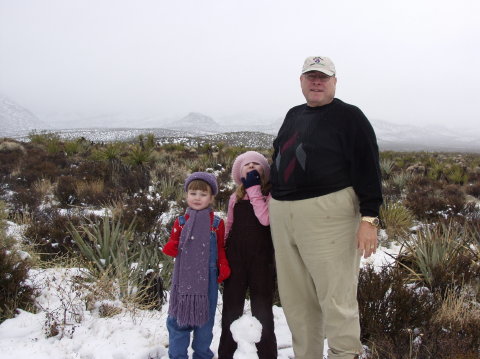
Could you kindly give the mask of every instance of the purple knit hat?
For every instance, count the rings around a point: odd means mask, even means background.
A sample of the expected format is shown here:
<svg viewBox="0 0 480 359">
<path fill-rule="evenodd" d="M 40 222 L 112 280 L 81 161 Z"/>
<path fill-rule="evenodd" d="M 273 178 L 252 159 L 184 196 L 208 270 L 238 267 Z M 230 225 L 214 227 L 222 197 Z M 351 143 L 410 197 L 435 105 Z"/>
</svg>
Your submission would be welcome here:
<svg viewBox="0 0 480 359">
<path fill-rule="evenodd" d="M 266 158 L 261 154 L 255 151 L 247 151 L 236 158 L 233 164 L 232 169 L 232 177 L 234 181 L 237 185 L 241 185 L 241 168 L 246 164 L 251 162 L 255 162 L 260 164 L 263 169 L 264 175 L 266 180 L 268 180 L 270 172 L 270 167 Z"/>
<path fill-rule="evenodd" d="M 188 185 L 194 180 L 201 180 L 205 182 L 210 186 L 212 190 L 212 194 L 215 196 L 218 192 L 218 188 L 217 181 L 215 175 L 210 173 L 204 172 L 194 172 L 186 178 L 184 186 L 184 189 L 187 193 Z"/>
</svg>

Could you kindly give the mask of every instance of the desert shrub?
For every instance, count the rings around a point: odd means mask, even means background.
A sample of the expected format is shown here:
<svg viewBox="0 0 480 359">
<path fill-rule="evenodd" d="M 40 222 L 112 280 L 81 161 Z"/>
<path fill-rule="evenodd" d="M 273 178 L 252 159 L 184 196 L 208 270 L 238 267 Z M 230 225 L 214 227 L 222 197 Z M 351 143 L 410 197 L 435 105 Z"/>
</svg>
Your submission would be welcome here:
<svg viewBox="0 0 480 359">
<path fill-rule="evenodd" d="M 42 197 L 37 194 L 35 190 L 28 188 L 18 186 L 16 187 L 10 203 L 12 207 L 12 212 L 17 213 L 22 211 L 26 208 L 34 209 L 38 207 L 41 203 Z"/>
<path fill-rule="evenodd" d="M 101 148 L 93 150 L 91 155 L 92 159 L 99 161 L 112 161 L 119 160 L 123 151 L 124 145 L 119 142 L 112 142 Z"/>
<path fill-rule="evenodd" d="M 391 159 L 381 158 L 379 163 L 382 176 L 382 178 L 387 179 L 391 176 L 395 167 L 395 163 L 394 160 Z"/>
<path fill-rule="evenodd" d="M 150 183 L 149 171 L 142 167 L 136 167 L 128 169 L 126 167 L 123 173 L 120 180 L 120 184 L 124 189 L 127 194 L 133 194 L 138 192 L 147 190 Z"/>
<path fill-rule="evenodd" d="M 36 144 L 40 144 L 44 145 L 52 141 L 57 141 L 60 139 L 59 138 L 58 134 L 51 132 L 46 131 L 42 131 L 39 133 L 35 130 L 34 130 L 29 133 L 28 137 L 31 143 Z"/>
<path fill-rule="evenodd" d="M 50 179 L 41 178 L 35 182 L 34 182 L 32 186 L 38 197 L 42 199 L 47 196 L 53 194 L 54 189 L 54 185 L 52 183 Z"/>
<path fill-rule="evenodd" d="M 229 188 L 231 187 L 226 186 L 224 182 L 219 183 L 219 191 L 217 195 L 215 196 L 215 200 L 214 207 L 216 211 L 221 211 L 225 213 L 227 213 L 229 199 L 234 190 L 235 189 Z"/>
<path fill-rule="evenodd" d="M 400 199 L 401 195 L 401 191 L 399 187 L 394 184 L 391 180 L 382 180 L 382 194 L 384 198 L 384 200 L 395 201 Z"/>
<path fill-rule="evenodd" d="M 466 193 L 477 198 L 478 199 L 480 199 L 480 183 L 475 183 L 467 186 L 466 187 Z"/>
<path fill-rule="evenodd" d="M 86 259 L 93 263 L 99 274 L 111 273 L 118 285 L 120 296 L 123 300 L 130 301 L 134 298 L 152 298 L 144 295 L 146 288 L 157 287 L 160 279 L 158 274 L 163 255 L 157 247 L 145 246 L 135 239 L 134 229 L 135 221 L 131 222 L 128 227 L 124 226 L 120 220 L 104 216 L 101 220 L 89 221 L 78 226 L 70 225 L 69 231 Z M 163 291 L 156 296 L 162 295 Z M 150 274 L 152 271 L 156 275 Z"/>
<path fill-rule="evenodd" d="M 443 295 L 439 293 L 433 293 L 418 282 L 414 284 L 405 283 L 405 277 L 401 267 L 393 267 L 384 266 L 378 272 L 371 266 L 365 266 L 360 271 L 358 293 L 362 342 L 366 344 L 368 348 L 363 357 L 379 359 L 416 358 L 474 358 L 478 353 L 480 338 L 478 334 L 480 326 L 479 315 L 479 310 L 472 301 L 472 297 L 464 292 L 453 290 L 446 291 Z"/>
<path fill-rule="evenodd" d="M 416 218 L 428 220 L 435 219 L 451 212 L 448 204 L 442 195 L 441 188 L 441 183 L 438 182 L 427 177 L 414 177 L 407 186 L 405 202 L 405 206 L 412 211 Z"/>
<path fill-rule="evenodd" d="M 178 202 L 180 202 L 185 199 L 185 192 L 183 188 L 183 183 L 173 178 L 169 178 L 163 177 L 157 183 L 156 189 L 164 199 L 171 200 Z"/>
<path fill-rule="evenodd" d="M 69 156 L 70 156 L 78 154 L 85 153 L 89 150 L 91 146 L 90 142 L 85 139 L 85 138 L 82 137 L 77 139 L 64 141 L 63 146 L 64 150 L 68 157 Z"/>
<path fill-rule="evenodd" d="M 135 232 L 143 235 L 143 237 L 150 240 L 154 240 L 158 237 L 160 224 L 159 219 L 164 212 L 168 210 L 169 206 L 167 199 L 157 195 L 143 192 L 124 199 L 123 204 L 123 208 L 120 214 L 122 222 L 125 226 L 135 220 Z"/>
<path fill-rule="evenodd" d="M 399 202 L 395 202 L 387 200 L 383 204 L 380 209 L 380 216 L 383 226 L 388 234 L 389 238 L 395 238 L 404 236 L 408 233 L 409 229 L 413 224 L 413 216 L 412 212 Z"/>
<path fill-rule="evenodd" d="M 404 240 L 402 243 L 406 248 L 405 254 L 399 257 L 399 262 L 403 264 L 409 270 L 412 275 L 412 280 L 421 282 L 433 292 L 440 292 L 443 296 L 448 288 L 459 288 L 476 277 L 480 278 L 480 273 L 476 273 L 473 267 L 474 259 L 465 245 L 468 239 L 465 238 L 466 232 L 460 227 L 451 222 L 427 226 L 417 231 L 416 235 Z"/>
<path fill-rule="evenodd" d="M 455 215 L 461 212 L 465 205 L 466 201 L 464 193 L 459 186 L 454 184 L 451 184 L 444 187 L 441 191 L 440 195 L 443 199 L 447 208 L 448 214 Z"/>
<path fill-rule="evenodd" d="M 125 162 L 130 165 L 137 166 L 143 166 L 148 164 L 150 160 L 150 158 L 152 151 L 150 148 L 144 148 L 143 146 L 139 145 L 133 145 L 129 150 L 125 159 Z"/>
<path fill-rule="evenodd" d="M 107 200 L 107 194 L 104 189 L 104 184 L 103 180 L 99 179 L 98 180 L 88 181 L 76 181 L 75 185 L 75 189 L 76 197 L 80 203 L 84 204 L 88 204 L 95 205 L 103 203 Z"/>
<path fill-rule="evenodd" d="M 22 180 L 25 186 L 31 186 L 35 182 L 44 178 L 49 179 L 53 181 L 62 173 L 61 168 L 58 164 L 54 162 L 51 158 L 44 156 L 40 153 L 37 158 L 33 153 L 31 157 L 29 151 L 29 157 L 28 155 L 22 164 L 21 172 L 19 176 Z"/>
<path fill-rule="evenodd" d="M 15 248 L 15 243 L 8 238 L 5 231 L 6 227 L 5 222 L 7 215 L 5 209 L 5 203 L 0 201 L 0 323 L 6 319 L 14 317 L 17 308 L 28 310 L 33 306 L 33 296 L 35 292 L 33 288 L 27 283 L 28 276 L 28 272 L 30 268 L 30 264 L 27 257 Z"/>
<path fill-rule="evenodd" d="M 360 269 L 358 295 L 361 329 L 361 341 L 369 346 L 370 352 L 378 355 L 370 355 L 371 358 L 403 358 L 407 348 L 411 348 L 413 331 L 419 328 L 423 328 L 432 314 L 434 309 L 429 292 L 418 287 L 405 285 L 404 277 L 401 271 L 394 267 L 383 267 L 377 272 L 369 265 Z"/>
<path fill-rule="evenodd" d="M 468 174 L 467 173 L 466 168 L 458 164 L 454 164 L 452 165 L 446 169 L 445 173 L 447 181 L 450 183 L 462 185 L 467 182 L 468 178 Z"/>
<path fill-rule="evenodd" d="M 70 222 L 79 223 L 81 218 L 77 215 L 72 213 L 61 213 L 55 208 L 45 208 L 40 211 L 35 211 L 32 222 L 25 231 L 25 235 L 28 244 L 33 245 L 41 260 L 46 261 L 51 261 L 59 256 L 67 256 L 72 254 L 77 248 L 67 229 Z"/>
<path fill-rule="evenodd" d="M 75 177 L 69 175 L 67 176 L 62 176 L 58 178 L 58 182 L 55 189 L 55 194 L 58 200 L 62 206 L 67 206 L 79 203 L 78 202 L 77 191 L 77 181 Z"/>
<path fill-rule="evenodd" d="M 170 153 L 177 152 L 183 152 L 185 149 L 185 144 L 183 143 L 171 143 L 161 146 L 161 149 L 165 151 Z"/>
<path fill-rule="evenodd" d="M 25 147 L 21 143 L 5 140 L 0 143 L 0 175 L 11 175 L 14 169 L 18 168 L 22 160 L 26 153 Z"/>
<path fill-rule="evenodd" d="M 16 250 L 9 249 L 0 242 L 0 323 L 6 319 L 14 317 L 17 308 L 28 310 L 33 306 L 33 302 L 34 288 L 27 284 L 28 274 L 30 266 L 27 260 L 22 258 Z"/>
</svg>

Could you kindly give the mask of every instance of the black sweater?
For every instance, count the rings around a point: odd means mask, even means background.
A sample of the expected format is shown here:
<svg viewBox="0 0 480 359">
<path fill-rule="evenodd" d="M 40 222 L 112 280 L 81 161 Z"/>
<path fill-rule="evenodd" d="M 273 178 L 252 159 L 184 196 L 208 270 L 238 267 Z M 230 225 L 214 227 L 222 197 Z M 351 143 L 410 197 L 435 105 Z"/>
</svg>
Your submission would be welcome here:
<svg viewBox="0 0 480 359">
<path fill-rule="evenodd" d="M 361 110 L 338 99 L 334 99 L 331 103 L 320 107 L 310 107 L 305 104 L 290 109 L 273 144 L 274 148 L 273 161 L 271 168 L 272 197 L 277 200 L 298 200 L 320 196 L 353 186 L 360 202 L 360 213 L 365 216 L 378 216 L 379 208 L 382 202 L 381 183 L 378 148 L 373 128 Z"/>
</svg>

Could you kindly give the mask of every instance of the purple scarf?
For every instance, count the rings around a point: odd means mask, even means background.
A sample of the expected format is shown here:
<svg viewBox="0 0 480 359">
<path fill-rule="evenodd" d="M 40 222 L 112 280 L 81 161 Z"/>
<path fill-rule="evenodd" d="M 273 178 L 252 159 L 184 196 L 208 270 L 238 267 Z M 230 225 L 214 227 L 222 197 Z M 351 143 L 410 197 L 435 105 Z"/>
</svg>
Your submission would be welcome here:
<svg viewBox="0 0 480 359">
<path fill-rule="evenodd" d="M 188 208 L 186 212 L 189 216 L 181 232 L 179 244 L 179 251 L 175 260 L 169 306 L 169 314 L 177 320 L 178 325 L 183 326 L 201 326 L 206 323 L 209 317 L 208 308 L 209 308 L 208 297 L 209 271 L 210 241 L 210 230 L 211 224 L 210 216 L 211 208 L 206 208 L 199 211 Z"/>
</svg>

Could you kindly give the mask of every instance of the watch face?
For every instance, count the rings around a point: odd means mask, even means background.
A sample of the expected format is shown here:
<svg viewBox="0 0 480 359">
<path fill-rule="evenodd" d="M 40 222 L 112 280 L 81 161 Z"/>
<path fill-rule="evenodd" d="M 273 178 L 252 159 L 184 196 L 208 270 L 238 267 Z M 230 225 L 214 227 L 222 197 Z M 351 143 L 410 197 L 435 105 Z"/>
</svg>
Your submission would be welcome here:
<svg viewBox="0 0 480 359">
<path fill-rule="evenodd" d="M 379 226 L 379 220 L 376 216 L 374 219 L 373 217 L 372 223 L 373 225 L 378 226 Z"/>
</svg>

